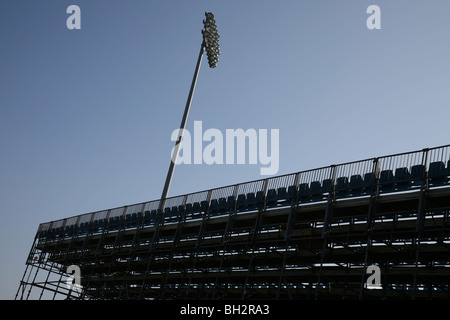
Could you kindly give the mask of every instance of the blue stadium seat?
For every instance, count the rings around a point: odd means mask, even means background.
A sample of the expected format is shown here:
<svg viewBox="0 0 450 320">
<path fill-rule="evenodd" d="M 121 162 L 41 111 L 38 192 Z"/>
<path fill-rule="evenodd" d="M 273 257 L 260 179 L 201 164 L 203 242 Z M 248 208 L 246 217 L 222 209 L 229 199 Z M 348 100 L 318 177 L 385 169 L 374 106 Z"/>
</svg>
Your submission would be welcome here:
<svg viewBox="0 0 450 320">
<path fill-rule="evenodd" d="M 287 200 L 291 201 L 294 200 L 297 194 L 297 186 L 293 185 L 292 185 L 288 187 L 287 196 Z"/>
<path fill-rule="evenodd" d="M 266 202 L 266 206 L 269 207 L 275 207 L 277 204 L 277 194 L 275 189 L 269 189 L 267 193 Z"/>
<path fill-rule="evenodd" d="M 246 209 L 246 198 L 245 194 L 239 194 L 236 201 L 236 207 L 237 211 L 245 211 Z"/>
<path fill-rule="evenodd" d="M 395 187 L 394 182 L 394 178 L 393 171 L 391 170 L 384 170 L 382 171 L 381 171 L 379 180 L 380 186 L 380 190 L 383 192 L 389 192 L 393 191 Z"/>
<path fill-rule="evenodd" d="M 256 200 L 256 205 L 261 204 L 264 199 L 264 193 L 263 191 L 259 191 L 255 193 L 257 194 L 255 196 Z"/>
<path fill-rule="evenodd" d="M 153 210 L 151 211 L 146 211 L 144 217 L 144 225 L 154 225 L 157 221 L 157 210 Z"/>
<path fill-rule="evenodd" d="M 114 224 L 114 219 L 115 221 L 114 217 L 110 217 L 108 220 L 107 226 L 107 230 L 110 231 L 114 230 L 115 225 Z M 81 227 L 81 223 L 79 227 L 81 230 L 82 225 Z"/>
<path fill-rule="evenodd" d="M 164 217 L 169 217 L 171 214 L 171 208 L 169 207 L 165 208 L 164 209 Z"/>
<path fill-rule="evenodd" d="M 101 219 L 101 221 L 102 229 L 106 229 L 108 224 L 108 219 L 106 218 L 105 218 Z"/>
<path fill-rule="evenodd" d="M 96 227 L 97 221 L 94 221 L 87 223 L 87 227 L 88 233 L 92 233 L 96 231 Z"/>
<path fill-rule="evenodd" d="M 271 189 L 268 191 L 267 200 L 267 206 L 272 207 L 274 207 L 280 205 L 285 205 L 289 204 L 294 197 L 296 190 L 295 186 L 290 186 L 288 191 L 287 192 L 286 187 L 280 187 L 275 190 L 276 189 Z"/>
<path fill-rule="evenodd" d="M 259 190 L 256 194 L 252 192 L 246 194 L 242 194 L 238 195 L 238 197 L 236 201 L 237 210 L 239 211 L 256 210 L 257 208 L 258 203 L 263 199 L 263 194 Z M 232 197 L 233 199 L 228 198 L 228 203 L 231 203 L 231 200 L 233 201 L 233 205 L 229 205 L 230 209 L 234 208 L 233 207 L 234 203 L 234 197 Z"/>
<path fill-rule="evenodd" d="M 200 206 L 200 208 L 202 212 L 206 212 L 208 209 L 209 204 L 208 201 L 204 200 L 206 201 L 201 201 Z"/>
<path fill-rule="evenodd" d="M 120 220 L 118 216 L 117 217 L 113 217 L 109 219 L 109 225 L 108 229 L 111 231 L 118 230 L 120 225 Z"/>
<path fill-rule="evenodd" d="M 423 165 L 415 165 L 411 167 L 411 172 L 410 176 L 411 182 L 411 186 L 421 186 L 425 171 L 425 166 Z"/>
<path fill-rule="evenodd" d="M 432 185 L 441 185 L 446 183 L 447 181 L 447 176 L 445 167 L 444 162 L 440 161 L 435 161 L 437 162 L 432 162 L 429 167 L 428 176 Z"/>
<path fill-rule="evenodd" d="M 312 181 L 310 184 L 310 188 L 309 188 L 312 200 L 315 201 L 321 200 L 323 195 L 322 191 L 322 187 L 320 182 L 318 181 Z"/>
<path fill-rule="evenodd" d="M 324 179 L 322 182 L 322 193 L 328 193 L 332 191 L 333 184 L 333 180 L 331 179 Z"/>
<path fill-rule="evenodd" d="M 192 214 L 193 210 L 193 206 L 192 203 L 187 203 L 185 207 L 184 211 L 186 215 Z"/>
<path fill-rule="evenodd" d="M 219 201 L 216 199 L 211 199 L 211 201 L 209 207 L 209 213 L 213 215 L 214 215 L 218 212 L 219 208 Z"/>
<path fill-rule="evenodd" d="M 79 231 L 80 227 L 79 224 L 74 224 L 73 227 L 73 236 L 75 237 L 79 235 Z"/>
<path fill-rule="evenodd" d="M 261 201 L 262 197 L 262 193 L 260 192 L 255 195 L 255 193 L 247 193 L 246 198 L 246 209 L 249 210 L 255 210 L 257 207 L 258 201 L 260 201 Z M 260 197 L 259 200 L 258 200 L 258 197 Z"/>
<path fill-rule="evenodd" d="M 242 194 L 238 195 L 238 197 L 236 201 L 237 210 L 239 211 L 256 210 L 257 208 L 258 203 L 263 199 L 263 193 L 259 191 L 256 194 L 252 192 L 246 194 Z M 232 209 L 234 204 L 234 200 L 233 196 L 231 200 L 229 196 L 228 202 L 230 207 L 228 208 Z M 231 206 L 229 203 L 233 203 Z"/>
<path fill-rule="evenodd" d="M 364 176 L 363 185 L 364 189 L 364 193 L 368 194 L 371 193 L 372 186 L 374 182 L 374 176 L 372 172 L 368 173 L 365 173 Z"/>
<path fill-rule="evenodd" d="M 54 231 L 55 236 L 59 235 L 60 233 L 61 228 L 59 227 L 57 227 L 53 229 Z"/>
<path fill-rule="evenodd" d="M 228 196 L 227 199 L 225 206 L 224 210 L 223 208 L 223 212 L 224 214 L 228 214 L 234 212 L 235 212 L 236 208 L 236 198 L 233 196 Z"/>
<path fill-rule="evenodd" d="M 448 178 L 450 175 L 450 160 L 448 160 L 446 170 L 446 174 Z"/>
<path fill-rule="evenodd" d="M 89 223 L 85 222 L 87 223 L 80 223 L 79 228 L 78 234 L 80 235 L 84 235 L 87 234 L 88 230 L 88 227 Z"/>
<path fill-rule="evenodd" d="M 134 227 L 136 227 L 138 224 L 138 213 L 133 213 L 131 216 L 131 220 Z"/>
<path fill-rule="evenodd" d="M 158 220 L 158 216 L 159 210 L 155 210 L 155 209 L 151 211 L 151 215 L 152 223 L 156 223 Z"/>
<path fill-rule="evenodd" d="M 363 194 L 364 193 L 364 189 L 363 180 L 360 174 L 357 175 L 352 175 L 350 178 L 349 187 L 351 191 L 352 196 L 359 196 Z"/>
<path fill-rule="evenodd" d="M 149 212 L 148 210 L 144 212 L 143 221 L 143 225 L 146 226 L 150 225 L 151 223 L 151 219 L 150 210 Z"/>
<path fill-rule="evenodd" d="M 188 219 L 192 219 L 203 216 L 202 215 L 202 210 L 201 206 L 199 202 L 194 202 L 193 204 L 189 204 L 189 207 L 187 204 L 186 217 Z"/>
<path fill-rule="evenodd" d="M 47 232 L 46 236 L 46 240 L 51 241 L 55 239 L 56 238 L 55 229 L 49 229 Z"/>
<path fill-rule="evenodd" d="M 38 237 L 40 238 L 38 239 L 45 240 L 46 240 L 47 237 L 49 233 L 48 234 L 48 230 L 42 230 L 41 232 L 40 230 Z"/>
<path fill-rule="evenodd" d="M 235 204 L 236 200 L 235 202 L 235 197 L 233 196 L 228 196 L 227 199 L 227 204 L 226 202 L 227 210 L 227 211 L 232 210 L 234 210 Z"/>
<path fill-rule="evenodd" d="M 74 235 L 75 229 L 74 225 L 69 225 L 71 226 L 66 226 L 65 229 L 65 237 L 72 237 Z"/>
<path fill-rule="evenodd" d="M 407 167 L 400 167 L 402 168 L 397 168 L 395 171 L 394 181 L 397 189 L 400 190 L 406 190 L 410 188 L 411 184 L 411 175 Z"/>
<path fill-rule="evenodd" d="M 164 222 L 165 214 L 165 210 L 161 209 L 157 209 L 156 211 L 155 220 L 156 223 L 162 223 Z"/>
<path fill-rule="evenodd" d="M 245 194 L 238 194 L 236 202 L 236 210 L 239 211 L 244 211 L 246 209 L 245 200 Z"/>
<path fill-rule="evenodd" d="M 219 201 L 219 214 L 224 214 L 229 211 L 228 210 L 229 205 L 228 203 L 228 199 L 224 198 L 220 198 Z"/>
<path fill-rule="evenodd" d="M 201 212 L 201 207 L 199 202 L 194 202 L 193 207 L 193 213 L 196 213 Z"/>
<path fill-rule="evenodd" d="M 288 196 L 287 192 L 286 187 L 281 187 L 277 189 L 277 199 L 279 200 L 283 200 L 283 201 L 287 200 Z"/>
<path fill-rule="evenodd" d="M 177 222 L 180 218 L 184 218 L 185 212 L 185 206 L 183 205 L 178 205 L 177 207 L 176 205 L 176 210 L 173 212 L 176 212 L 177 218 Z"/>
<path fill-rule="evenodd" d="M 301 183 L 300 185 L 299 183 L 298 197 L 298 201 L 301 203 L 305 202 L 309 202 L 311 194 L 308 183 Z"/>
<path fill-rule="evenodd" d="M 295 193 L 295 186 L 290 186 L 288 190 L 287 191 L 286 187 L 281 187 L 277 189 L 277 193 L 278 205 L 284 206 L 289 205 L 290 205 L 294 197 Z"/>
<path fill-rule="evenodd" d="M 208 201 L 202 201 L 201 203 L 197 202 L 186 204 L 185 215 L 185 216 L 187 220 L 200 218 L 202 217 L 206 207 L 207 210 L 208 205 Z"/>
<path fill-rule="evenodd" d="M 125 224 L 126 228 L 131 228 L 136 226 L 137 224 L 137 214 L 135 213 L 131 214 L 127 214 L 125 217 Z"/>
<path fill-rule="evenodd" d="M 93 221 L 93 232 L 98 232 L 102 231 L 103 224 L 103 220 L 101 219 L 97 219 Z"/>
<path fill-rule="evenodd" d="M 60 228 L 58 227 L 53 229 L 52 228 L 53 234 L 53 239 L 57 239 L 60 233 Z"/>
<path fill-rule="evenodd" d="M 350 191 L 350 185 L 348 179 L 348 177 L 340 177 L 336 179 L 336 184 L 335 188 L 336 192 L 336 198 L 339 198 L 346 197 L 349 195 Z"/>
<path fill-rule="evenodd" d="M 119 228 L 122 228 L 125 224 L 125 217 L 122 215 L 121 214 L 118 218 Z"/>
<path fill-rule="evenodd" d="M 178 206 L 172 206 L 170 211 L 170 215 L 168 216 L 166 221 L 169 222 L 177 222 L 179 219 L 180 214 Z"/>
</svg>

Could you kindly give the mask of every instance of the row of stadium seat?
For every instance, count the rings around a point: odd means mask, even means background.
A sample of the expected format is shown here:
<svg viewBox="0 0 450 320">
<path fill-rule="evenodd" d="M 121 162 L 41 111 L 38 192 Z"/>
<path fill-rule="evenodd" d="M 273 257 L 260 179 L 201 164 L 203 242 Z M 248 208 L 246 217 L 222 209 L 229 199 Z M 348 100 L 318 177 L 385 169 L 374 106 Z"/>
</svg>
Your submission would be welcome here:
<svg viewBox="0 0 450 320">
<path fill-rule="evenodd" d="M 164 214 L 160 211 L 155 210 L 135 213 L 103 219 L 82 223 L 78 226 L 72 225 L 65 228 L 55 228 L 40 234 L 40 237 L 45 237 L 53 240 L 57 235 L 61 234 L 65 237 L 101 232 L 102 230 L 113 231 L 123 228 L 135 228 L 139 226 L 150 226 L 157 223 L 159 215 L 162 215 L 162 223 L 169 223 L 178 222 L 181 215 L 186 220 L 201 218 L 206 211 L 211 216 L 223 215 L 235 211 L 240 212 L 257 210 L 259 206 L 265 204 L 267 208 L 290 205 L 294 202 L 303 203 L 318 201 L 326 199 L 329 192 L 334 190 L 336 198 L 352 197 L 370 194 L 373 187 L 379 187 L 379 192 L 403 191 L 420 186 L 425 173 L 425 167 L 421 165 L 414 165 L 410 171 L 407 167 L 397 168 L 394 173 L 391 169 L 381 171 L 376 184 L 373 173 L 367 173 L 363 175 L 352 175 L 349 180 L 348 177 L 337 177 L 335 185 L 331 179 L 325 179 L 321 182 L 316 180 L 309 183 L 301 183 L 297 186 L 282 187 L 268 190 L 265 198 L 262 191 L 239 194 L 236 199 L 232 196 L 213 199 L 209 202 L 205 201 L 190 203 L 185 206 L 175 206 L 164 209 Z M 429 167 L 428 174 L 428 183 L 432 186 L 444 185 L 449 183 L 450 171 L 450 159 L 446 167 L 443 161 L 432 162 Z"/>
</svg>

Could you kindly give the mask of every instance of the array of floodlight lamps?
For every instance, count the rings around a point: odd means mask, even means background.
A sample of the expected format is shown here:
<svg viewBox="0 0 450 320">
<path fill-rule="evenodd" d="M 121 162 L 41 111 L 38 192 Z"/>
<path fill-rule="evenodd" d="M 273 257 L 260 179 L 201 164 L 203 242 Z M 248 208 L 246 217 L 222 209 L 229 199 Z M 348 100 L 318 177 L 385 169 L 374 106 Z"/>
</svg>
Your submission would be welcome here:
<svg viewBox="0 0 450 320">
<path fill-rule="evenodd" d="M 204 43 L 204 45 L 208 59 L 208 61 L 210 68 L 215 68 L 217 64 L 218 60 L 218 56 L 220 55 L 219 46 L 219 35 L 217 29 L 216 22 L 213 13 L 209 12 L 205 12 L 206 19 L 203 20 L 204 28 L 202 31 Z"/>
</svg>

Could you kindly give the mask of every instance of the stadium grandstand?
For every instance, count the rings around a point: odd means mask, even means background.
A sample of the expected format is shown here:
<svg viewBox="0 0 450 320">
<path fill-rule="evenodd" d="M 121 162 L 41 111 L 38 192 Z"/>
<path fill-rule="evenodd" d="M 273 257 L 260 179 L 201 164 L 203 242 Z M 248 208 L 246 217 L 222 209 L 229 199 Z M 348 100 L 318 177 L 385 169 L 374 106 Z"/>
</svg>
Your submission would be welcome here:
<svg viewBox="0 0 450 320">
<path fill-rule="evenodd" d="M 172 197 L 89 213 L 40 224 L 26 262 L 24 272 L 15 299 L 237 299 L 321 300 L 330 299 L 450 299 L 450 145 L 373 158 L 319 168 Z M 68 266 L 80 267 L 80 287 L 71 285 Z M 370 266 L 379 269 L 378 280 L 371 284 Z"/>
</svg>

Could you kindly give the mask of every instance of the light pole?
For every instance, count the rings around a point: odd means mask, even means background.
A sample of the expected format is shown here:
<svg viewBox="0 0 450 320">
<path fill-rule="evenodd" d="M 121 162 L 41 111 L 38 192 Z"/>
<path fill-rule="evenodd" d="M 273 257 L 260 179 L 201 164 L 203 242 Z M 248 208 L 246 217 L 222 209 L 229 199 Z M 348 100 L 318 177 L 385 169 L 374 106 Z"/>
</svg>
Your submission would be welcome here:
<svg viewBox="0 0 450 320">
<path fill-rule="evenodd" d="M 203 38 L 196 66 L 188 97 L 181 123 L 177 140 L 174 149 L 162 194 L 159 208 L 162 210 L 164 208 L 165 200 L 167 197 L 173 175 L 175 165 L 178 157 L 180 144 L 182 140 L 183 135 L 192 100 L 192 99 L 196 84 L 201 63 L 204 50 L 206 50 L 209 65 L 211 68 L 215 68 L 218 62 L 219 50 L 219 41 L 218 43 L 219 36 L 214 16 L 211 12 L 205 12 L 206 19 L 203 20 L 204 28 L 202 31 Z"/>
</svg>

